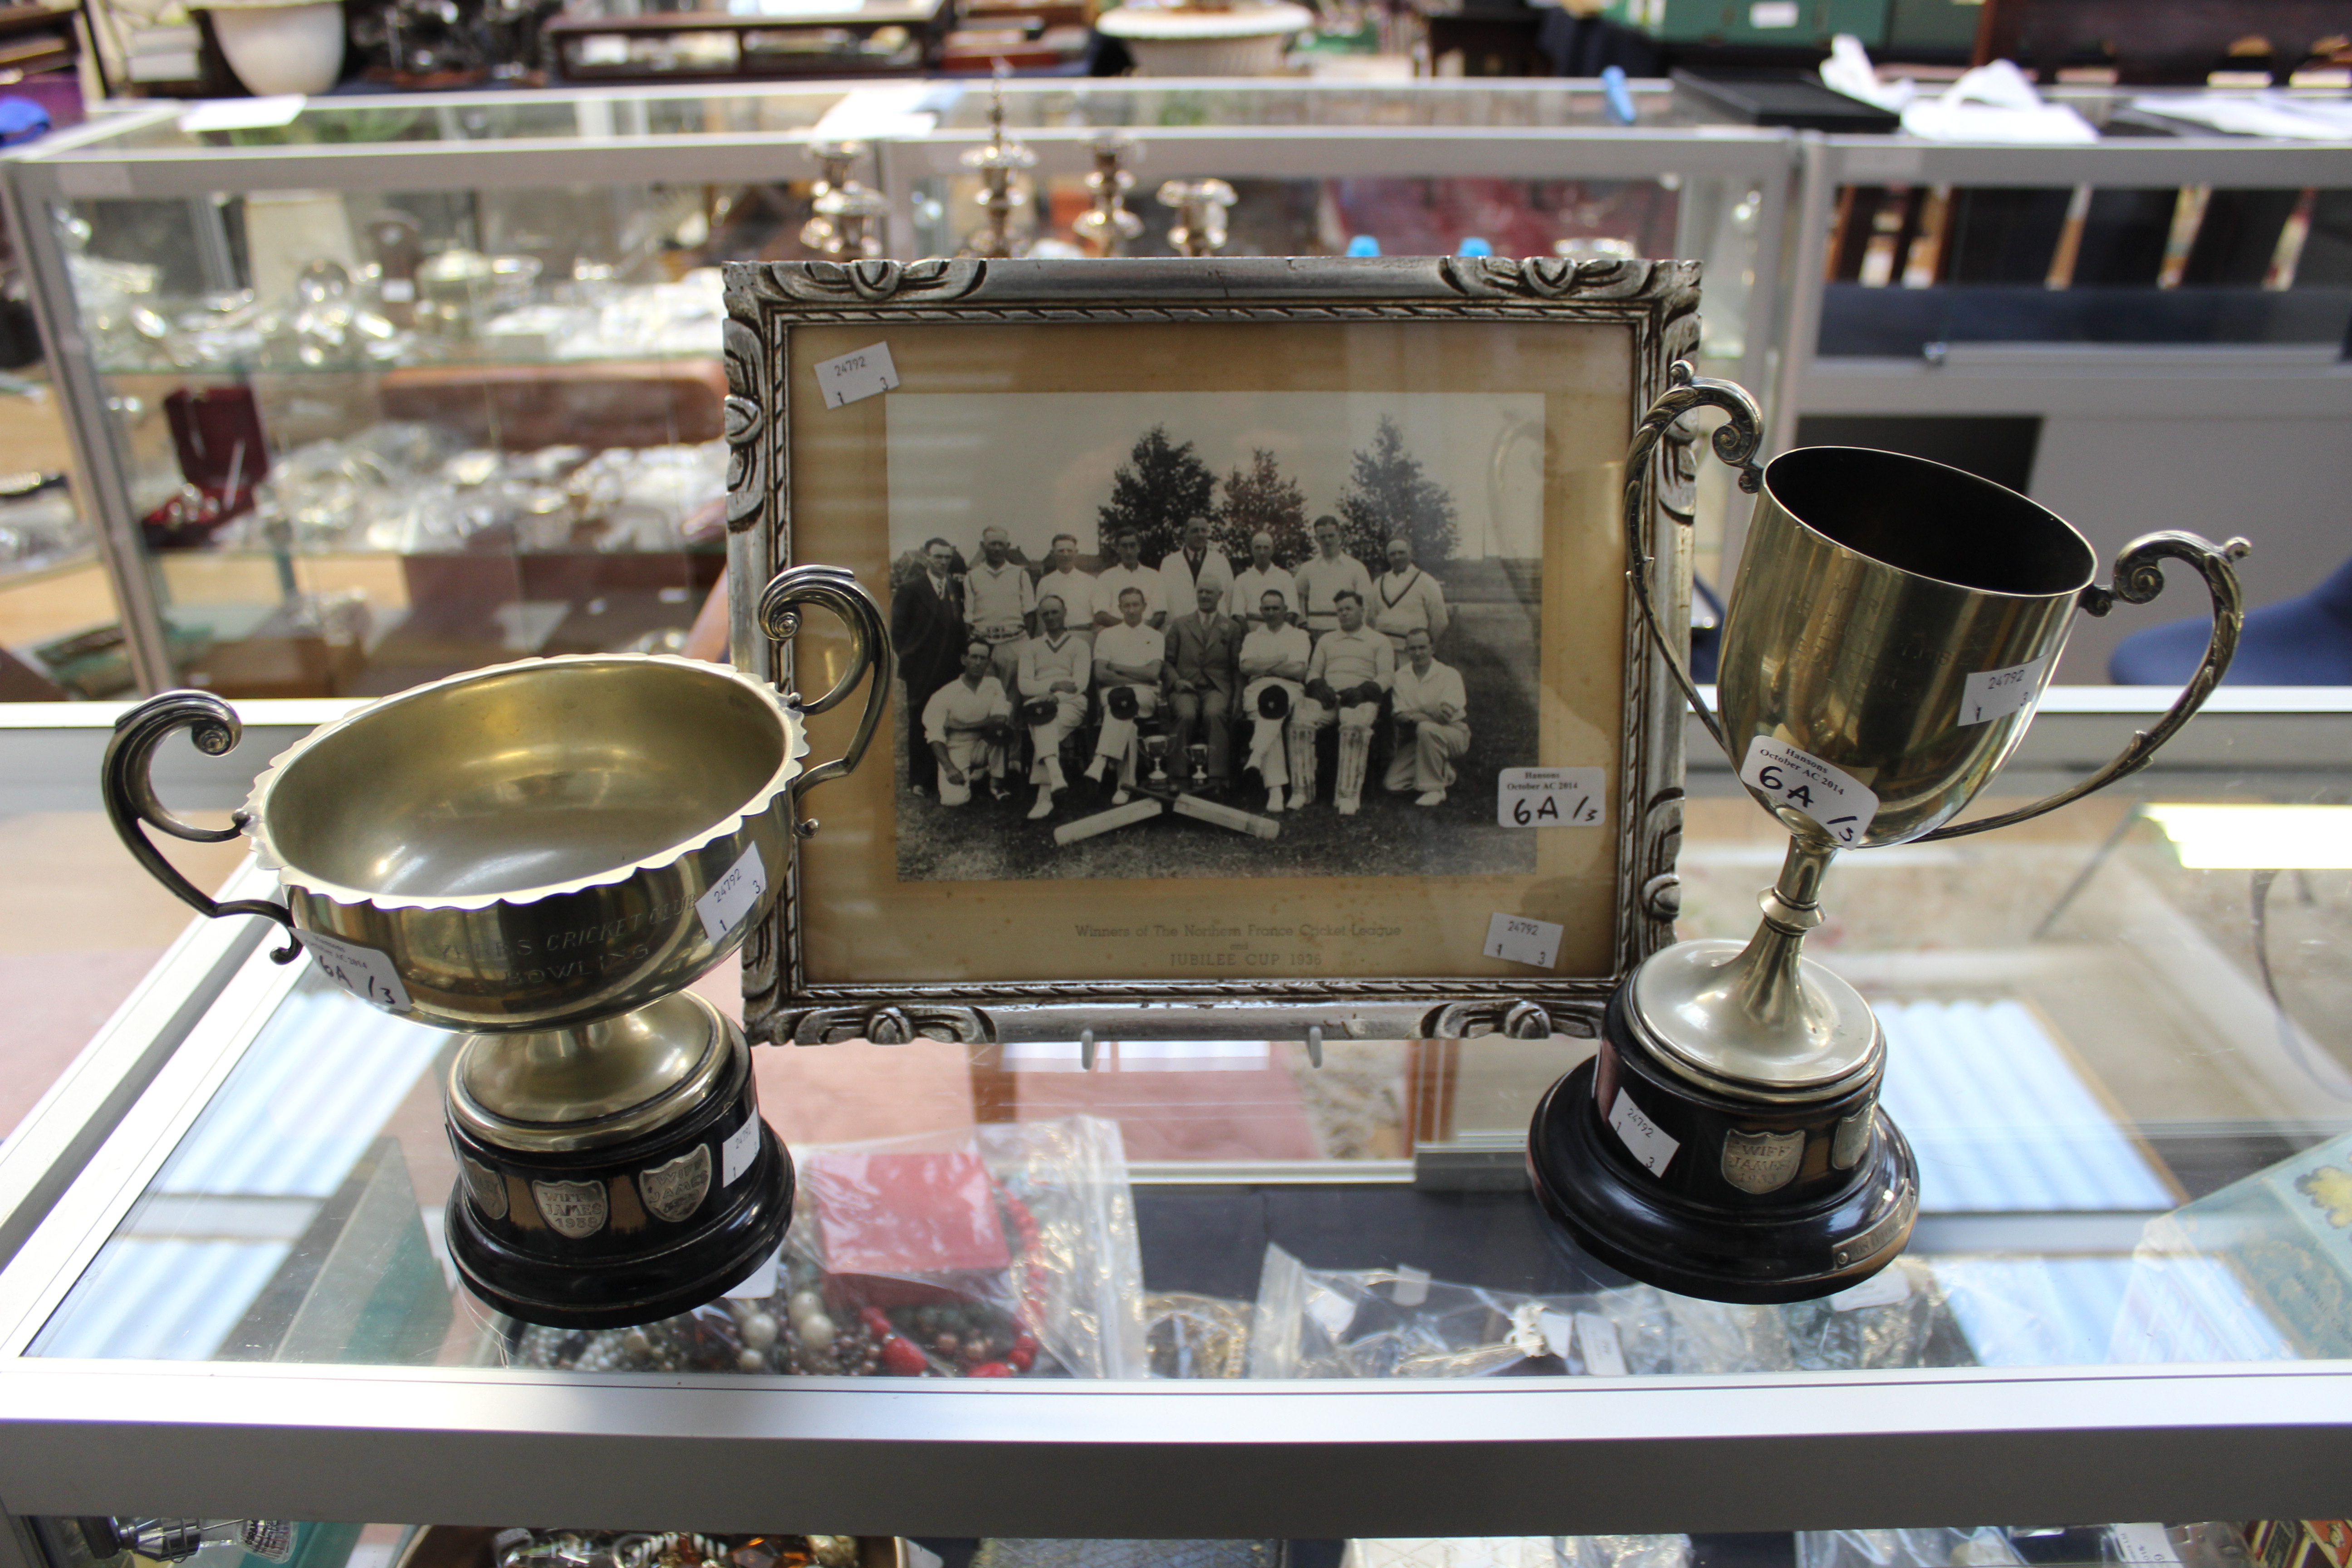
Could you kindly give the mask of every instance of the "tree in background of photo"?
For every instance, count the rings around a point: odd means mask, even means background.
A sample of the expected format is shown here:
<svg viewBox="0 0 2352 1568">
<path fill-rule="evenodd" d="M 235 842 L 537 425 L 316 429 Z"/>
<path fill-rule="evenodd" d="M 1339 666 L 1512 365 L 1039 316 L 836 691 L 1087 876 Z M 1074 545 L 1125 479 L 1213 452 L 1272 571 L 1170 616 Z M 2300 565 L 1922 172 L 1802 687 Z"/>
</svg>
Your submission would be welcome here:
<svg viewBox="0 0 2352 1568">
<path fill-rule="evenodd" d="M 1142 562 L 1153 565 L 1180 546 L 1183 523 L 1194 515 L 1213 515 L 1214 474 L 1190 442 L 1171 444 L 1164 426 L 1155 425 L 1136 442 L 1128 463 L 1115 471 L 1111 499 L 1098 509 L 1099 549 L 1104 561 L 1115 558 L 1114 542 L 1120 533 L 1132 528 L 1140 537 Z"/>
<path fill-rule="evenodd" d="M 1401 535 L 1411 541 L 1416 563 L 1432 569 L 1454 559 L 1458 542 L 1457 510 L 1449 489 L 1426 477 L 1423 463 L 1406 448 L 1401 430 L 1383 415 L 1370 448 L 1355 451 L 1349 486 L 1337 509 L 1343 523 L 1343 549 L 1367 563 L 1376 575 L 1385 568 L 1387 542 Z"/>
<path fill-rule="evenodd" d="M 1313 552 L 1314 545 L 1307 523 L 1304 493 L 1297 482 L 1282 475 L 1273 452 L 1255 448 L 1249 470 L 1234 468 L 1223 481 L 1224 496 L 1213 516 L 1212 544 L 1238 566 L 1251 560 L 1251 538 L 1261 530 L 1273 536 L 1275 561 L 1286 567 L 1295 567 Z"/>
</svg>

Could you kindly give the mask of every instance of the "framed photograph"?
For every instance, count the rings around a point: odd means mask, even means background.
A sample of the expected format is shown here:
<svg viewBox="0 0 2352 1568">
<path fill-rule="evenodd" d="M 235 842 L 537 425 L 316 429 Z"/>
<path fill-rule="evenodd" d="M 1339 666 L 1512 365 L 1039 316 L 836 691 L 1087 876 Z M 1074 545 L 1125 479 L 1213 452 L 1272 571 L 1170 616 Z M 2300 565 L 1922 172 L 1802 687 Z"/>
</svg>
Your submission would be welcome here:
<svg viewBox="0 0 2352 1568">
<path fill-rule="evenodd" d="M 1698 338 L 1695 264 L 1486 258 L 737 263 L 727 269 L 735 657 L 784 684 L 821 689 L 847 644 L 814 624 L 784 648 L 755 634 L 748 602 L 773 569 L 806 561 L 849 567 L 889 610 L 898 679 L 890 719 L 856 772 L 817 789 L 773 916 L 746 952 L 747 1014 L 757 1036 L 784 1039 L 931 1037 L 989 1040 L 1591 1034 L 1609 990 L 1670 931 L 1680 818 L 1680 697 L 1643 642 L 1627 584 L 1625 451 L 1635 424 Z M 1690 445 L 1670 436 L 1635 510 L 1665 604 L 1686 605 Z M 811 724 L 819 756 L 850 722 L 830 714 Z"/>
</svg>

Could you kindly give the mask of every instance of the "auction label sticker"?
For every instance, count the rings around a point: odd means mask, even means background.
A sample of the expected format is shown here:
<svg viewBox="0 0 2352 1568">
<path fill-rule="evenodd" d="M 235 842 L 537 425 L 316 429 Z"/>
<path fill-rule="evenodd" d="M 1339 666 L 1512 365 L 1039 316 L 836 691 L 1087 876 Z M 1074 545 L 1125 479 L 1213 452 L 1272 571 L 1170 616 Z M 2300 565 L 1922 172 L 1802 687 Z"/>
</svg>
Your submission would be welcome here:
<svg viewBox="0 0 2352 1568">
<path fill-rule="evenodd" d="M 320 972 L 353 994 L 379 1006 L 403 1012 L 411 1009 L 412 1001 L 385 952 L 307 931 L 299 933 L 303 944 L 310 950 Z"/>
<path fill-rule="evenodd" d="M 1654 1175 L 1663 1175 L 1679 1147 L 1679 1142 L 1650 1120 L 1621 1088 L 1607 1120 L 1634 1159 Z"/>
<path fill-rule="evenodd" d="M 814 372 L 825 405 L 836 408 L 896 388 L 900 381 L 886 342 L 877 343 L 815 364 Z"/>
<path fill-rule="evenodd" d="M 762 1300 L 775 1293 L 778 1280 L 781 1247 L 776 1251 L 772 1251 L 747 1277 L 723 1293 L 728 1300 Z"/>
<path fill-rule="evenodd" d="M 1897 1304 L 1908 1299 L 1912 1291 L 1906 1272 L 1898 1266 L 1890 1266 L 1868 1280 L 1831 1296 L 1828 1300 L 1832 1310 L 1839 1312 Z"/>
<path fill-rule="evenodd" d="M 2180 1561 L 2179 1552 L 2172 1543 L 2164 1523 L 2120 1523 L 2110 1526 L 2111 1539 L 2123 1563 L 2144 1564 L 2178 1564 Z"/>
<path fill-rule="evenodd" d="M 1497 785 L 1497 825 L 1506 827 L 1595 826 L 1602 824 L 1607 770 L 1598 767 L 1554 768 L 1519 767 L 1500 770 Z"/>
<path fill-rule="evenodd" d="M 1399 1264 L 1391 1291 L 1391 1302 L 1398 1307 L 1412 1307 L 1421 1305 L 1426 1300 L 1432 1277 L 1427 1271 L 1413 1266 Z"/>
<path fill-rule="evenodd" d="M 1739 772 L 1740 782 L 1765 794 L 1776 806 L 1790 806 L 1809 817 L 1840 843 L 1853 845 L 1867 830 L 1879 805 L 1878 797 L 1859 780 L 1808 752 L 1771 737 L 1759 735 L 1751 741 Z"/>
<path fill-rule="evenodd" d="M 1564 930 L 1562 925 L 1500 912 L 1491 916 L 1487 936 L 1482 951 L 1486 956 L 1549 970 L 1555 965 Z"/>
<path fill-rule="evenodd" d="M 1599 1312 L 1582 1311 L 1574 1314 L 1576 1340 L 1588 1375 L 1623 1376 L 1628 1373 L 1618 1330 L 1612 1321 Z"/>
<path fill-rule="evenodd" d="M 730 1187 L 752 1167 L 760 1149 L 763 1121 L 756 1112 L 723 1142 L 721 1149 L 721 1188 Z"/>
<path fill-rule="evenodd" d="M 695 906 L 709 939 L 713 942 L 722 941 L 749 913 L 767 889 L 763 867 L 756 844 L 752 844 L 708 891 L 698 900 Z"/>
<path fill-rule="evenodd" d="M 2021 710 L 2040 688 L 2042 673 L 2049 661 L 2045 658 L 2005 668 L 1968 674 L 1964 679 L 1959 727 L 1971 727 Z"/>
</svg>

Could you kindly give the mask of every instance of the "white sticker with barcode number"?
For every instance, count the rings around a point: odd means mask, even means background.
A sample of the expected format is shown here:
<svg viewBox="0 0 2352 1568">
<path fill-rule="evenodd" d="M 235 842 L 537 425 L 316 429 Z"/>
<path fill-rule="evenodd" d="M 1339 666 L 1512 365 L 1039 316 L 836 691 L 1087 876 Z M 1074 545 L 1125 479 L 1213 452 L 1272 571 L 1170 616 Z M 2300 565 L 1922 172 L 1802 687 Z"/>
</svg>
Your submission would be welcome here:
<svg viewBox="0 0 2352 1568">
<path fill-rule="evenodd" d="M 1607 1120 L 1633 1157 L 1654 1175 L 1663 1175 L 1679 1147 L 1679 1141 L 1657 1126 L 1621 1088 Z"/>
<path fill-rule="evenodd" d="M 1823 760 L 1788 742 L 1759 734 L 1751 741 L 1738 773 L 1742 783 L 1762 793 L 1775 806 L 1790 808 L 1810 818 L 1840 844 L 1855 845 L 1873 822 L 1879 804 L 1878 797 L 1856 778 Z"/>
<path fill-rule="evenodd" d="M 1964 678 L 1959 726 L 1966 729 L 2022 710 L 2041 689 L 2042 673 L 2048 662 L 2046 658 L 2000 669 L 1971 673 Z"/>
<path fill-rule="evenodd" d="M 1400 1307 L 1412 1307 L 1421 1305 L 1426 1300 L 1432 1278 L 1426 1270 L 1409 1265 L 1399 1265 L 1391 1291 L 1391 1302 Z"/>
<path fill-rule="evenodd" d="M 1898 1304 L 1910 1298 L 1911 1289 L 1907 1273 L 1899 1265 L 1890 1267 L 1860 1284 L 1832 1295 L 1828 1300 L 1833 1310 L 1841 1312 Z"/>
<path fill-rule="evenodd" d="M 1601 1314 L 1587 1311 L 1574 1314 L 1577 1343 L 1588 1375 L 1623 1376 L 1628 1372 L 1618 1331 L 1611 1320 Z"/>
<path fill-rule="evenodd" d="M 2161 1523 L 2120 1523 L 2110 1526 L 2111 1538 L 2120 1561 L 2127 1563 L 2169 1565 L 2180 1563 L 2179 1553 L 2171 1542 L 2166 1526 Z"/>
<path fill-rule="evenodd" d="M 411 999 L 387 954 L 383 951 L 307 931 L 299 934 L 321 973 L 362 999 L 399 1013 L 411 1009 Z"/>
<path fill-rule="evenodd" d="M 695 907 L 709 941 L 721 942 L 748 916 L 766 889 L 764 868 L 756 844 L 752 844 L 705 894 L 698 900 Z"/>
<path fill-rule="evenodd" d="M 877 342 L 864 349 L 817 363 L 814 372 L 825 406 L 836 408 L 896 388 L 900 381 L 887 343 Z"/>
<path fill-rule="evenodd" d="M 760 1152 L 763 1121 L 754 1113 L 723 1142 L 721 1152 L 721 1188 L 730 1186 L 752 1167 Z"/>
<path fill-rule="evenodd" d="M 1498 912 L 1491 916 L 1486 940 L 1481 950 L 1486 956 L 1544 969 L 1555 967 L 1565 927 L 1560 924 Z"/>
<path fill-rule="evenodd" d="M 726 1298 L 731 1300 L 761 1300 L 775 1294 L 779 1274 L 780 1251 L 770 1253 L 761 1265 L 740 1281 L 725 1292 Z"/>
</svg>

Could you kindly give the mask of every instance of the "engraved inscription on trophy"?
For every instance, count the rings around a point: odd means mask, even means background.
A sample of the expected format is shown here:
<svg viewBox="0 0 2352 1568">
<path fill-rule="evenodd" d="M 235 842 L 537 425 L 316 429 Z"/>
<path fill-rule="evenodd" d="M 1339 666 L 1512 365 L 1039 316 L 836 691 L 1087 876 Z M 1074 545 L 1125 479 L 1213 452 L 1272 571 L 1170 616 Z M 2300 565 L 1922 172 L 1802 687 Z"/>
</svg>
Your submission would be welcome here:
<svg viewBox="0 0 2352 1568">
<path fill-rule="evenodd" d="M 462 1158 L 464 1178 L 475 1207 L 487 1217 L 494 1221 L 506 1219 L 509 1210 L 509 1201 L 504 1178 L 471 1158 Z"/>
<path fill-rule="evenodd" d="M 696 1211 L 710 1188 L 712 1167 L 709 1145 L 700 1143 L 689 1152 L 660 1165 L 639 1172 L 637 1184 L 647 1209 L 659 1218 L 671 1223 L 681 1223 Z"/>
<path fill-rule="evenodd" d="M 605 1225 L 609 1208 L 606 1190 L 602 1181 L 576 1182 L 535 1181 L 530 1184 L 540 1210 L 551 1227 L 565 1237 L 580 1240 L 594 1234 Z"/>
<path fill-rule="evenodd" d="M 1831 1157 L 1832 1167 L 1841 1170 L 1852 1169 L 1860 1161 L 1866 1151 L 1875 1110 L 1874 1099 L 1858 1110 L 1843 1119 L 1837 1123 L 1832 1143 Z"/>
<path fill-rule="evenodd" d="M 1720 1163 L 1724 1178 L 1738 1189 L 1759 1195 L 1778 1190 L 1792 1179 L 1800 1167 L 1804 1145 L 1802 1130 L 1781 1132 L 1734 1131 L 1727 1132 Z"/>
</svg>

